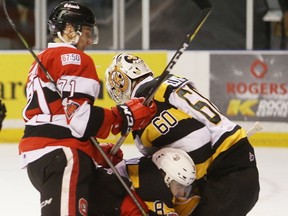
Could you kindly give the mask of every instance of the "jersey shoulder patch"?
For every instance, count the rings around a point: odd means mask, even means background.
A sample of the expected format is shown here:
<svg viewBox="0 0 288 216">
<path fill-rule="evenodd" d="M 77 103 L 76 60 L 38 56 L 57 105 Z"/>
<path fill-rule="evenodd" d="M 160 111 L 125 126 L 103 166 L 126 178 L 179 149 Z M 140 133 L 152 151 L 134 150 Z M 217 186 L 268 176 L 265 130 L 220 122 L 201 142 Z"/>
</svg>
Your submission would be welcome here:
<svg viewBox="0 0 288 216">
<path fill-rule="evenodd" d="M 61 57 L 61 62 L 63 66 L 66 65 L 70 64 L 79 65 L 81 64 L 81 59 L 80 54 L 72 53 L 65 53 L 67 54 L 62 54 Z"/>
</svg>

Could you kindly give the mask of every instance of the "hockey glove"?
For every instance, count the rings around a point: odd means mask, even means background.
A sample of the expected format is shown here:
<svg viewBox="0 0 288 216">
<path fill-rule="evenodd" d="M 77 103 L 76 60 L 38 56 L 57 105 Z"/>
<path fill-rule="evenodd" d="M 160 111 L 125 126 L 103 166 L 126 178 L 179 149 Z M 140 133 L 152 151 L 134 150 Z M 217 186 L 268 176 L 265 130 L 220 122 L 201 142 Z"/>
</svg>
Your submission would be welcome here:
<svg viewBox="0 0 288 216">
<path fill-rule="evenodd" d="M 6 116 L 6 111 L 7 111 L 4 103 L 1 102 L 1 99 L 0 102 L 0 131 L 2 127 L 2 123 L 4 119 Z"/>
<path fill-rule="evenodd" d="M 121 149 L 119 149 L 115 155 L 109 154 L 110 153 L 112 148 L 113 148 L 114 144 L 110 143 L 103 143 L 99 145 L 106 154 L 111 161 L 113 165 L 115 165 L 119 163 L 119 162 L 123 160 L 123 153 Z M 94 159 L 97 163 L 105 168 L 110 168 L 108 164 L 102 155 L 98 150 L 94 156 Z"/>
<path fill-rule="evenodd" d="M 143 97 L 140 98 L 134 98 L 129 100 L 125 103 L 112 108 L 113 113 L 116 117 L 116 119 L 113 126 L 112 127 L 112 132 L 114 135 L 119 133 L 121 130 L 121 135 L 126 135 L 132 130 L 139 130 L 145 128 L 149 123 L 153 117 L 156 113 L 157 108 L 155 103 L 153 100 L 149 106 L 147 106 L 143 105 L 144 99 Z"/>
</svg>

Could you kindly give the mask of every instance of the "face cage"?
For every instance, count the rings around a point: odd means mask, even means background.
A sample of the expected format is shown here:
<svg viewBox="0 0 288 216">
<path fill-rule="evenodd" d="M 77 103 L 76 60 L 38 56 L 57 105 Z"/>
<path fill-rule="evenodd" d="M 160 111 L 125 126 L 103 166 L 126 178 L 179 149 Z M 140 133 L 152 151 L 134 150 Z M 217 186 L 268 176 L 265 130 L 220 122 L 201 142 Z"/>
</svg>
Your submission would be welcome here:
<svg viewBox="0 0 288 216">
<path fill-rule="evenodd" d="M 90 27 L 92 32 L 91 34 L 92 44 L 98 44 L 99 40 L 99 30 L 96 24 L 92 26 L 87 26 Z M 50 31 L 52 35 L 56 36 L 57 34 L 58 38 L 60 34 L 60 38 L 64 43 L 62 36 L 61 36 L 62 34 L 60 30 L 56 27 L 57 25 L 56 24 L 49 21 L 48 23 L 49 31 Z M 73 25 L 76 33 L 79 37 L 82 35 L 81 30 L 81 25 Z M 77 43 L 78 41 L 80 39 L 77 39 Z"/>
<path fill-rule="evenodd" d="M 94 44 L 98 44 L 99 40 L 99 31 L 97 25 L 93 25 L 92 30 L 92 36 L 91 37 L 93 42 L 91 43 Z"/>
<path fill-rule="evenodd" d="M 109 75 L 107 78 L 106 83 L 107 81 L 106 87 L 107 85 L 108 92 L 112 99 L 118 104 L 122 104 L 124 103 L 131 98 L 131 94 L 132 82 L 129 77 L 125 75 L 126 74 L 119 69 L 115 68 L 113 71 L 112 69 L 110 73 L 109 71 Z M 118 78 L 121 77 L 120 79 Z"/>
<path fill-rule="evenodd" d="M 90 27 L 91 29 L 91 35 L 90 37 L 92 41 L 92 44 L 98 44 L 99 38 L 99 31 L 97 26 L 96 24 L 92 26 L 87 26 Z M 74 28 L 78 30 L 76 32 L 80 37 L 82 34 L 82 26 L 86 26 L 87 25 L 78 25 L 76 28 L 76 24 Z M 79 26 L 81 27 L 78 27 Z"/>
</svg>

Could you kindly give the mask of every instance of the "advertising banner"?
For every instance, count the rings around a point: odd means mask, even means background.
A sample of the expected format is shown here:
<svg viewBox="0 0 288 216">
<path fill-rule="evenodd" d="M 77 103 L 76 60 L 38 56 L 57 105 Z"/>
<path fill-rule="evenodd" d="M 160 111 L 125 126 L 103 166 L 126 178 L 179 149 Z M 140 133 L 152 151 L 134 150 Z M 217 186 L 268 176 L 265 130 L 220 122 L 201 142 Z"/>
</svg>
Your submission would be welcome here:
<svg viewBox="0 0 288 216">
<path fill-rule="evenodd" d="M 220 110 L 232 120 L 243 121 L 256 121 L 287 122 L 288 118 L 288 58 L 287 54 L 280 53 L 278 54 L 249 53 L 241 54 L 211 54 L 210 59 L 210 98 Z"/>
<path fill-rule="evenodd" d="M 12 143 L 19 142 L 23 134 L 24 126 L 24 122 L 22 118 L 22 111 L 26 103 L 25 90 L 25 85 L 29 68 L 34 59 L 28 51 L 26 52 L 6 52 L 0 53 L 0 62 L 1 66 L 0 79 L 0 99 L 5 103 L 7 110 L 7 116 L 4 120 L 2 130 L 0 133 L 0 143 Z M 86 52 L 93 58 L 101 84 L 101 90 L 98 98 L 94 104 L 108 108 L 116 105 L 110 97 L 105 88 L 105 79 L 104 74 L 106 69 L 112 61 L 112 57 L 118 53 L 115 52 Z M 133 52 L 133 54 L 139 55 L 150 67 L 155 72 L 155 76 L 159 75 L 165 67 L 167 62 L 167 53 L 161 51 L 159 52 Z M 119 138 L 111 135 L 106 141 L 115 143 Z M 126 139 L 126 143 L 132 143 L 133 141 L 131 135 Z"/>
</svg>

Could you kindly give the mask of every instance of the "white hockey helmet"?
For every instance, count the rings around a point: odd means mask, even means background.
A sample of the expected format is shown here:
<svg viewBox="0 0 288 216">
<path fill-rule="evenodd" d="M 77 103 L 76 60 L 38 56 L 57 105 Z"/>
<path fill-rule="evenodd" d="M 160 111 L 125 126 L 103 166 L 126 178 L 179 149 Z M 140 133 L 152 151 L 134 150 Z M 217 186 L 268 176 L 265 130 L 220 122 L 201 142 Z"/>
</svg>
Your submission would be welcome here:
<svg viewBox="0 0 288 216">
<path fill-rule="evenodd" d="M 190 156 L 189 157 L 188 153 L 180 149 L 172 148 L 162 148 L 153 154 L 152 159 L 155 164 L 158 168 L 158 169 L 162 169 L 165 173 L 165 177 L 164 180 L 167 186 L 170 187 L 170 184 L 173 180 L 179 183 L 184 186 L 189 186 L 195 181 L 196 177 L 196 168 L 194 163 Z"/>
<path fill-rule="evenodd" d="M 139 80 L 139 78 L 142 78 L 147 75 L 153 75 L 152 71 L 144 62 L 141 58 L 132 54 L 125 53 L 121 53 L 113 57 L 111 65 L 107 68 L 105 73 L 106 85 L 107 90 L 109 94 L 116 103 L 119 104 L 123 103 L 130 99 L 132 92 Z"/>
</svg>

